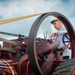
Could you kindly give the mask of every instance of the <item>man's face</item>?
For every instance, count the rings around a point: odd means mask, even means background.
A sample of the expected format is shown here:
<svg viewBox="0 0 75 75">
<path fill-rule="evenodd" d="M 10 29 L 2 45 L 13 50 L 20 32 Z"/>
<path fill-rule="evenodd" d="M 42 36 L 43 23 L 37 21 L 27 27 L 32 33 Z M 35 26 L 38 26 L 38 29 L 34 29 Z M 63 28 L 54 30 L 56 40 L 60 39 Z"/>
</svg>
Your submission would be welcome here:
<svg viewBox="0 0 75 75">
<path fill-rule="evenodd" d="M 55 29 L 59 30 L 60 26 L 60 25 L 59 21 L 55 21 L 54 20 L 53 25 L 55 28 Z"/>
</svg>

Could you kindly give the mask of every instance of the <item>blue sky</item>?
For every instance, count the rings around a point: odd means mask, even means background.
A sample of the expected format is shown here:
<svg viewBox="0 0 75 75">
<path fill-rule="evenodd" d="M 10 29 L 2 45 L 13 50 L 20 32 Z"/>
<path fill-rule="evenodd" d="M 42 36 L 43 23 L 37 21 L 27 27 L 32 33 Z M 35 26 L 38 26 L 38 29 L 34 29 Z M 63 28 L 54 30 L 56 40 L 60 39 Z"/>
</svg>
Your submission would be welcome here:
<svg viewBox="0 0 75 75">
<path fill-rule="evenodd" d="M 74 28 L 75 26 L 75 0 L 0 0 L 0 20 L 2 20 L 14 18 L 24 16 L 35 14 L 39 13 L 50 12 L 55 11 L 60 13 L 64 15 L 69 19 L 73 26 Z M 34 17 L 26 19 L 25 19 L 18 21 L 5 24 L 1 25 L 0 27 L 0 31 L 2 31 L 14 33 L 28 35 L 29 33 L 29 31 L 33 23 L 38 16 Z M 52 27 L 51 27 L 52 29 L 54 28 Z"/>
</svg>

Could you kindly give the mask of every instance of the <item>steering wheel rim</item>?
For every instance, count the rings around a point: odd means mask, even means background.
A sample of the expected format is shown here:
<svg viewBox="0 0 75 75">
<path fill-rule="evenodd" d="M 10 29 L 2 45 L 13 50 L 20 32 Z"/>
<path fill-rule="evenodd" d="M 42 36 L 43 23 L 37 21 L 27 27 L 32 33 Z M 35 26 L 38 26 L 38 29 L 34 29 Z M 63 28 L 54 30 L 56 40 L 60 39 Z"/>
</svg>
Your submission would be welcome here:
<svg viewBox="0 0 75 75">
<path fill-rule="evenodd" d="M 34 70 L 35 75 L 43 75 L 43 74 L 39 66 L 36 55 L 36 41 L 35 43 L 36 39 L 37 32 L 38 30 L 40 25 L 45 18 L 51 15 L 51 16 L 55 16 L 57 18 L 61 21 L 62 21 L 62 22 L 65 26 L 69 34 L 71 42 L 72 48 L 72 53 L 73 53 L 72 58 L 75 57 L 75 56 L 73 52 L 75 52 L 75 47 L 74 46 L 75 42 L 74 41 L 74 36 L 73 38 L 74 34 L 74 30 L 71 24 L 67 18 L 63 15 L 57 12 L 50 12 L 46 13 L 37 18 L 33 24 L 30 31 L 28 39 L 28 51 L 29 59 L 33 72 Z M 71 35 L 71 33 L 72 33 L 72 34 Z"/>
</svg>

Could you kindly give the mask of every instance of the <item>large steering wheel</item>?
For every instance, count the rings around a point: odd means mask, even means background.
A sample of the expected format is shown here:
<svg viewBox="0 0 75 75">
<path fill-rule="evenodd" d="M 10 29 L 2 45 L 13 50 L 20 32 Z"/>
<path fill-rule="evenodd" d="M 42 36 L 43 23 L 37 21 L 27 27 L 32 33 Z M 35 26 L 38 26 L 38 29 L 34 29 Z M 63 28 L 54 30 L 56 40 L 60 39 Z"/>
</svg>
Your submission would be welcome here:
<svg viewBox="0 0 75 75">
<path fill-rule="evenodd" d="M 33 70 L 35 75 L 46 75 L 48 74 L 44 74 L 41 70 L 40 66 L 39 66 L 37 57 L 36 52 L 36 36 L 39 28 L 44 19 L 49 16 L 53 16 L 59 19 L 65 26 L 70 37 L 71 44 L 72 48 L 71 47 L 72 51 L 72 58 L 74 58 L 75 56 L 75 45 L 74 47 L 75 43 L 75 42 L 74 38 L 75 40 L 74 35 L 74 30 L 69 20 L 63 15 L 57 12 L 49 12 L 44 14 L 43 14 L 39 17 L 36 19 L 31 28 L 28 39 L 28 51 L 29 59 L 32 69 Z M 48 65 L 47 64 L 47 66 L 48 66 Z"/>
</svg>

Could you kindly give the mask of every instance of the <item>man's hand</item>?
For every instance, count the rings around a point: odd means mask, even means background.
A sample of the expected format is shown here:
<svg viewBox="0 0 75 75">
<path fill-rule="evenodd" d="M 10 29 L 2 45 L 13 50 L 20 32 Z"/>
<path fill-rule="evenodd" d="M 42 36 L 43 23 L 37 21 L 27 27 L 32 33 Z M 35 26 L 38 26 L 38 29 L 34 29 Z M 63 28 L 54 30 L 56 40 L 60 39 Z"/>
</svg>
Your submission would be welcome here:
<svg viewBox="0 0 75 75">
<path fill-rule="evenodd" d="M 54 40 L 55 38 L 58 33 L 57 32 L 53 32 L 55 33 L 52 33 L 51 38 L 53 37 Z"/>
</svg>

